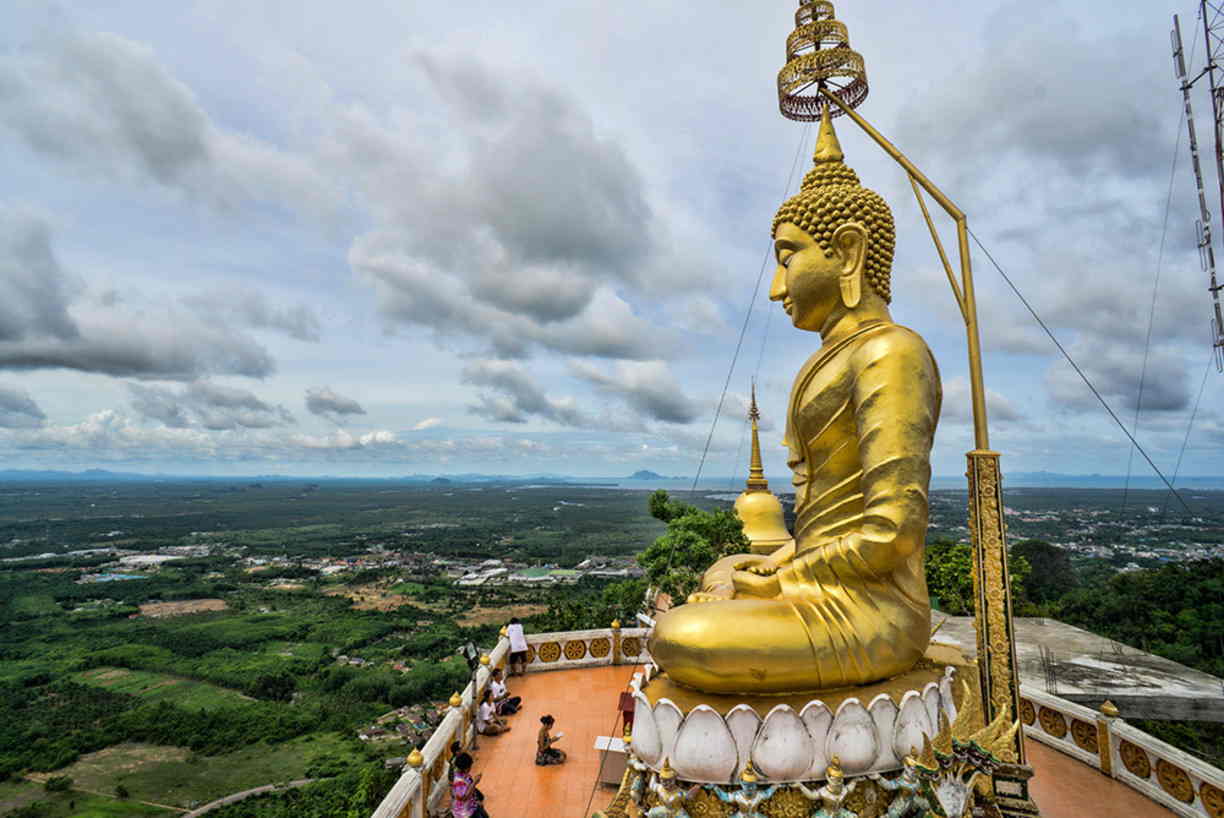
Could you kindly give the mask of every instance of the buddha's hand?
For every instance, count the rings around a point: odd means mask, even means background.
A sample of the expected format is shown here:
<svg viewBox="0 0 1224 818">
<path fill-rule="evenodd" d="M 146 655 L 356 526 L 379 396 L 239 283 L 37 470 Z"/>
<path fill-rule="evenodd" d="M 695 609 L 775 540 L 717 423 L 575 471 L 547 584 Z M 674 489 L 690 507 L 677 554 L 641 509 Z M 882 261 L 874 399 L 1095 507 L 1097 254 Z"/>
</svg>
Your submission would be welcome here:
<svg viewBox="0 0 1224 818">
<path fill-rule="evenodd" d="M 754 564 L 746 570 L 736 570 L 732 575 L 732 584 L 734 588 L 736 598 L 749 597 L 771 599 L 780 596 L 781 588 L 775 565 L 772 570 L 764 571 L 768 566 Z"/>
</svg>

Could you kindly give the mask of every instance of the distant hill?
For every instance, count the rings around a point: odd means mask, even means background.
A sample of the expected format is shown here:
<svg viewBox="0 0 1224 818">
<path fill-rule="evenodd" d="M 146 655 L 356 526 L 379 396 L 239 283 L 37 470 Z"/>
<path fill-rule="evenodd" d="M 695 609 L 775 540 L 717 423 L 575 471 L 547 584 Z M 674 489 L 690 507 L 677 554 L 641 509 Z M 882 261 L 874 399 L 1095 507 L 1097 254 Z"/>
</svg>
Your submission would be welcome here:
<svg viewBox="0 0 1224 818">
<path fill-rule="evenodd" d="M 629 480 L 683 480 L 683 477 L 670 477 L 659 474 L 649 470 L 639 470 L 627 478 Z"/>
</svg>

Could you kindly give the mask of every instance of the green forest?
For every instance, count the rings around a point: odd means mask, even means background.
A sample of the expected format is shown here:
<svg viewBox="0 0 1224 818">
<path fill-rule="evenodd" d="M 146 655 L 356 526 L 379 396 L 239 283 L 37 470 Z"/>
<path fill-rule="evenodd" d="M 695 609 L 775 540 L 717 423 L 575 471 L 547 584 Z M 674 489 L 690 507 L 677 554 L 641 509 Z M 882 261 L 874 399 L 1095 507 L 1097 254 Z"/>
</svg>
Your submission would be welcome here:
<svg viewBox="0 0 1224 818">
<path fill-rule="evenodd" d="M 442 701 L 466 683 L 469 671 L 455 650 L 468 641 L 487 651 L 511 609 L 535 632 L 605 627 L 614 619 L 632 623 L 650 584 L 680 599 L 695 588 L 704 566 L 747 545 L 726 501 L 581 487 L 409 486 L 394 483 L 230 484 L 203 481 L 189 484 L 0 488 L 0 684 L 0 813 L 23 816 L 165 815 L 145 802 L 192 806 L 249 786 L 306 777 L 322 779 L 310 786 L 265 796 L 216 812 L 217 816 L 367 815 L 396 777 L 382 762 L 409 749 L 403 742 L 377 746 L 357 740 L 357 730 L 394 707 Z M 1009 554 L 1016 615 L 1052 617 L 1224 677 L 1224 560 L 1170 562 L 1120 573 L 1108 562 L 1081 558 L 1037 538 L 1016 539 Z M 412 569 L 353 567 L 341 576 L 324 576 L 310 559 L 362 556 L 392 550 L 427 553 L 440 560 L 496 557 L 547 569 L 572 567 L 593 554 L 637 559 L 645 576 L 624 581 L 584 578 L 571 585 L 460 587 L 434 563 L 417 559 Z M 969 546 L 940 530 L 927 542 L 926 570 L 932 601 L 946 614 L 969 614 L 972 601 Z M 210 547 L 116 582 L 81 582 L 92 571 L 112 571 L 113 554 L 69 552 L 108 546 L 135 552 L 203 544 Z M 1217 764 L 1224 764 L 1224 731 L 1214 724 L 1144 722 L 1138 726 Z M 143 614 L 142 605 L 196 600 L 217 601 L 222 609 L 159 617 Z M 382 610 L 353 602 L 362 587 L 396 600 Z M 276 567 L 260 573 L 251 558 L 276 560 Z"/>
</svg>

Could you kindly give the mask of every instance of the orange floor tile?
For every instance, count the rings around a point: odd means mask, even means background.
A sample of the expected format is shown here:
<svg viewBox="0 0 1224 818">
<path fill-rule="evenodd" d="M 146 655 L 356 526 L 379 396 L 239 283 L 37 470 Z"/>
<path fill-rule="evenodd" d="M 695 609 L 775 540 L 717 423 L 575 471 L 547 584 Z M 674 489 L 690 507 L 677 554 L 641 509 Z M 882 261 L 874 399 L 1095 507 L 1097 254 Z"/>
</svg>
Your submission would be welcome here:
<svg viewBox="0 0 1224 818">
<path fill-rule="evenodd" d="M 1176 818 L 1176 813 L 1165 808 L 1124 784 L 1104 775 L 1096 769 L 1031 739 L 1026 741 L 1028 763 L 1034 767 L 1036 773 L 1030 783 L 1030 794 L 1041 810 L 1042 818 L 1142 818 Z"/>
<path fill-rule="evenodd" d="M 593 746 L 596 736 L 619 735 L 622 729 L 617 717 L 616 704 L 636 668 L 627 666 L 536 673 L 510 679 L 512 695 L 524 696 L 523 711 L 509 719 L 514 729 L 498 737 L 481 737 L 475 756 L 475 771 L 482 774 L 481 786 L 491 818 L 584 818 L 594 811 L 606 807 L 615 793 L 612 788 L 597 786 L 599 755 Z M 1037 770 L 1030 790 L 1044 818 L 1164 818 L 1175 814 L 1093 768 L 1030 739 L 1027 743 L 1030 764 Z M 557 719 L 554 731 L 563 731 L 566 737 L 557 746 L 568 752 L 567 764 L 551 767 L 534 766 L 535 742 L 541 714 L 550 713 Z"/>
<path fill-rule="evenodd" d="M 596 786 L 600 755 L 593 747 L 597 736 L 620 735 L 623 729 L 618 719 L 617 702 L 636 669 L 633 665 L 535 673 L 509 679 L 511 694 L 524 697 L 523 709 L 509 720 L 513 730 L 497 737 L 480 737 L 473 770 L 483 776 L 479 785 L 486 797 L 486 806 L 491 818 L 576 818 L 607 806 L 616 790 Z M 556 747 L 567 751 L 568 761 L 561 766 L 537 767 L 534 763 L 539 717 L 547 712 L 557 719 L 553 731 L 566 734 Z"/>
</svg>

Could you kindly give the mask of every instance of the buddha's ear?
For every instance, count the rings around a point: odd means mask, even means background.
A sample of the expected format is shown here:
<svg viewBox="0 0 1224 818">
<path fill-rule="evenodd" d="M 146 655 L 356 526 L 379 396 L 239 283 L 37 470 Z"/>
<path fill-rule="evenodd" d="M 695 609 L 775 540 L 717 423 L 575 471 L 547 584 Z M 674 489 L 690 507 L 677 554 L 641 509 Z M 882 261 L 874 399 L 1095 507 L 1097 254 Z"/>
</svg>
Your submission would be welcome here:
<svg viewBox="0 0 1224 818">
<path fill-rule="evenodd" d="M 847 309 L 854 309 L 861 302 L 864 269 L 867 246 L 867 230 L 857 222 L 849 222 L 837 228 L 832 237 L 832 243 L 841 259 L 839 274 L 839 281 L 843 303 Z"/>
</svg>

